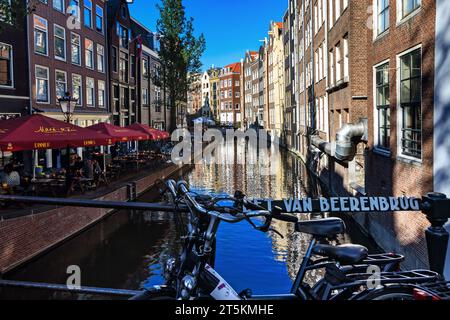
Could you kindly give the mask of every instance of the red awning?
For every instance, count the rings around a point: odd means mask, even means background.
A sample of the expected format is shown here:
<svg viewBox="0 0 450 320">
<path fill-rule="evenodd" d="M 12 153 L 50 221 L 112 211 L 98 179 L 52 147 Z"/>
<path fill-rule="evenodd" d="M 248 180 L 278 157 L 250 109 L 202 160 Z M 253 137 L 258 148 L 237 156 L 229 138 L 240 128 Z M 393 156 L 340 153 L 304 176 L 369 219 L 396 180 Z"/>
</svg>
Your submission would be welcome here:
<svg viewBox="0 0 450 320">
<path fill-rule="evenodd" d="M 17 151 L 43 149 L 60 149 L 68 146 L 73 147 L 89 147 L 107 145 L 113 144 L 111 139 L 107 136 L 88 129 L 71 124 L 38 114 L 27 116 L 8 120 L 0 121 L 0 149 L 3 151 Z"/>
<path fill-rule="evenodd" d="M 104 134 L 108 136 L 115 142 L 138 141 L 147 140 L 149 139 L 149 135 L 143 132 L 121 127 L 106 123 L 100 123 L 95 125 L 88 127 L 88 129 L 96 131 L 96 132 Z"/>
<path fill-rule="evenodd" d="M 159 131 L 150 127 L 147 125 L 136 123 L 134 124 L 127 127 L 127 128 L 141 132 L 148 134 L 150 136 L 151 140 L 158 140 L 162 139 L 161 135 Z"/>
<path fill-rule="evenodd" d="M 159 131 L 161 138 L 161 139 L 166 140 L 166 139 L 170 139 L 170 134 L 168 132 L 160 130 L 156 130 Z"/>
</svg>

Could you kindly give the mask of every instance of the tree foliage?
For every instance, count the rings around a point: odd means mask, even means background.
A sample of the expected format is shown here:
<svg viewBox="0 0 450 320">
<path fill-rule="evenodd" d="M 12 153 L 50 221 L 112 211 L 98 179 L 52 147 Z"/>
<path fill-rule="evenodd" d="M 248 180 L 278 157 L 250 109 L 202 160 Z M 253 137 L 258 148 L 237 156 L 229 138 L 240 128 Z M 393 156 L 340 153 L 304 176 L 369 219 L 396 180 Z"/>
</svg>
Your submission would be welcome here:
<svg viewBox="0 0 450 320">
<path fill-rule="evenodd" d="M 29 0 L 25 2 L 24 0 L 0 0 L 0 34 L 4 31 L 7 26 L 17 29 L 23 30 L 25 27 L 25 17 L 35 11 L 36 7 L 39 3 L 39 0 Z"/>
<path fill-rule="evenodd" d="M 167 95 L 171 119 L 171 127 L 172 131 L 176 127 L 177 112 L 180 102 L 187 103 L 187 94 L 190 89 L 190 79 L 189 74 L 200 72 L 202 65 L 200 59 L 206 47 L 204 35 L 202 34 L 197 38 L 194 33 L 194 22 L 193 18 L 186 18 L 185 9 L 181 0 L 161 0 L 161 4 L 157 6 L 160 12 L 160 17 L 157 22 L 157 31 L 160 36 L 160 48 L 159 52 L 161 63 L 161 75 L 164 88 Z"/>
</svg>

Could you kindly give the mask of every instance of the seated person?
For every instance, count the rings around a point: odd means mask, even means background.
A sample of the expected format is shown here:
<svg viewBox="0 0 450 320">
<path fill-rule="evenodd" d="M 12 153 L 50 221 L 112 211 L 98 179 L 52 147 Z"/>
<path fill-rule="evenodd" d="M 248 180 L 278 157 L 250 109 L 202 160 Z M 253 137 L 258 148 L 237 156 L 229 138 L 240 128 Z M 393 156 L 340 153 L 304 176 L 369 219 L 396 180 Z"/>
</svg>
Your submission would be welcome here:
<svg viewBox="0 0 450 320">
<path fill-rule="evenodd" d="M 1 174 L 0 178 L 2 185 L 3 189 L 9 193 L 13 193 L 13 191 L 19 189 L 20 187 L 21 181 L 19 173 L 16 170 L 15 172 L 12 164 L 6 164 L 3 171 Z"/>
</svg>

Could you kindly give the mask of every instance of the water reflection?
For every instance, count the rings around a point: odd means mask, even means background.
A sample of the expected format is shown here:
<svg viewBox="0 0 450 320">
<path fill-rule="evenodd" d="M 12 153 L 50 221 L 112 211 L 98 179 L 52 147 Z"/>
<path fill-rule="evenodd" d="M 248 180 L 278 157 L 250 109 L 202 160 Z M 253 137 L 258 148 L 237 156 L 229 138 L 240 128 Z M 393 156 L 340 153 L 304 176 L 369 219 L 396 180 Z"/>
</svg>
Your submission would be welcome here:
<svg viewBox="0 0 450 320">
<path fill-rule="evenodd" d="M 216 268 L 223 277 L 239 290 L 250 288 L 257 294 L 285 293 L 289 290 L 309 241 L 307 236 L 295 233 L 293 225 L 284 222 L 274 221 L 274 227 L 285 237 L 283 238 L 275 234 L 263 234 L 254 230 L 245 222 L 238 225 L 222 224 L 219 230 L 217 251 Z M 252 146 L 241 143 L 228 142 L 223 144 L 214 154 L 216 160 L 213 164 L 206 162 L 197 165 L 186 177 L 192 187 L 206 193 L 214 191 L 221 193 L 233 194 L 237 190 L 241 190 L 248 196 L 252 198 L 268 198 L 279 199 L 295 197 L 304 197 L 308 195 L 307 184 L 311 185 L 306 169 L 303 163 L 290 154 L 272 152 L 270 161 L 277 164 L 275 174 L 271 175 L 261 174 L 261 170 L 267 170 L 261 163 L 259 155 Z M 243 162 L 241 156 L 247 159 L 250 164 Z M 309 275 L 313 282 L 317 275 Z M 302 219 L 309 219 L 307 215 Z"/>
<path fill-rule="evenodd" d="M 178 254 L 180 247 L 180 236 L 174 216 L 166 213 L 137 213 L 122 211 L 110 216 L 95 226 L 12 274 L 6 276 L 11 279 L 65 284 L 67 277 L 66 270 L 68 265 L 80 265 L 82 272 L 82 285 L 91 286 L 133 289 L 163 283 L 162 263 L 169 256 Z M 248 288 L 259 294 L 287 293 L 289 290 L 309 241 L 308 237 L 294 232 L 293 225 L 281 222 L 274 222 L 274 227 L 283 234 L 284 239 L 275 234 L 263 234 L 252 229 L 247 222 L 233 225 L 222 223 L 218 235 L 216 261 L 216 270 L 239 291 Z M 225 143 L 214 152 L 215 163 L 201 163 L 182 176 L 190 183 L 191 187 L 201 192 L 214 192 L 232 194 L 237 190 L 241 190 L 250 197 L 259 198 L 277 198 L 300 197 L 318 194 L 318 188 L 308 176 L 304 164 L 292 155 L 284 152 L 279 154 L 272 149 L 270 162 L 279 164 L 274 175 L 260 174 L 266 168 L 260 165 L 257 151 L 246 144 Z M 19 290 L 15 292 L 5 290 L 0 293 L 0 298 L 10 298 L 14 296 L 22 298 L 74 298 L 62 295 Z M 154 199 L 156 193 L 152 191 L 143 197 L 144 201 Z M 241 156 L 246 160 L 252 157 L 254 164 L 243 163 Z M 308 279 L 313 282 L 319 274 L 311 274 Z M 76 298 L 93 298 L 86 296 L 77 296 Z"/>
</svg>

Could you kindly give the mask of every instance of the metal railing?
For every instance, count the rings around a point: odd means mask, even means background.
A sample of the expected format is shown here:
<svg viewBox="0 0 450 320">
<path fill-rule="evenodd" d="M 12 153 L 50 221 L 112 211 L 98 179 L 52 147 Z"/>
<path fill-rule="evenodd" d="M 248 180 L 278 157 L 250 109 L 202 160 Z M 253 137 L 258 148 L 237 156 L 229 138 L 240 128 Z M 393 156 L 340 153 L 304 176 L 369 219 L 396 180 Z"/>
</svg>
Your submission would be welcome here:
<svg viewBox="0 0 450 320">
<path fill-rule="evenodd" d="M 394 211 L 402 212 L 421 211 L 427 218 L 431 225 L 425 232 L 430 269 L 443 275 L 449 238 L 449 234 L 444 227 L 450 218 L 450 199 L 443 194 L 437 193 L 430 193 L 421 199 L 413 198 L 393 198 L 379 197 L 375 198 L 365 197 L 328 198 L 314 199 L 307 198 L 298 200 L 305 205 L 299 205 L 289 208 L 285 200 L 263 201 L 258 204 L 269 209 L 277 206 L 286 212 L 302 214 L 323 213 L 324 203 L 330 207 L 326 212 L 341 213 L 366 213 L 370 212 L 387 213 Z M 28 203 L 75 207 L 109 208 L 111 209 L 145 211 L 164 212 L 188 212 L 188 208 L 184 206 L 176 206 L 158 203 L 104 201 L 75 199 L 68 199 L 10 196 L 0 196 L 0 201 L 19 203 Z M 0 280 L 0 287 L 36 288 L 60 291 L 70 291 L 76 293 L 88 293 L 106 295 L 132 296 L 137 292 L 130 290 L 121 290 L 89 287 L 70 289 L 66 285 L 43 284 L 38 283 L 4 280 Z M 351 208 L 356 202 L 365 203 L 367 207 Z M 388 203 L 388 207 L 375 205 L 377 199 L 381 201 L 377 204 Z M 409 199 L 404 201 L 402 206 L 401 199 Z M 347 208 L 341 204 L 348 204 Z"/>
</svg>

